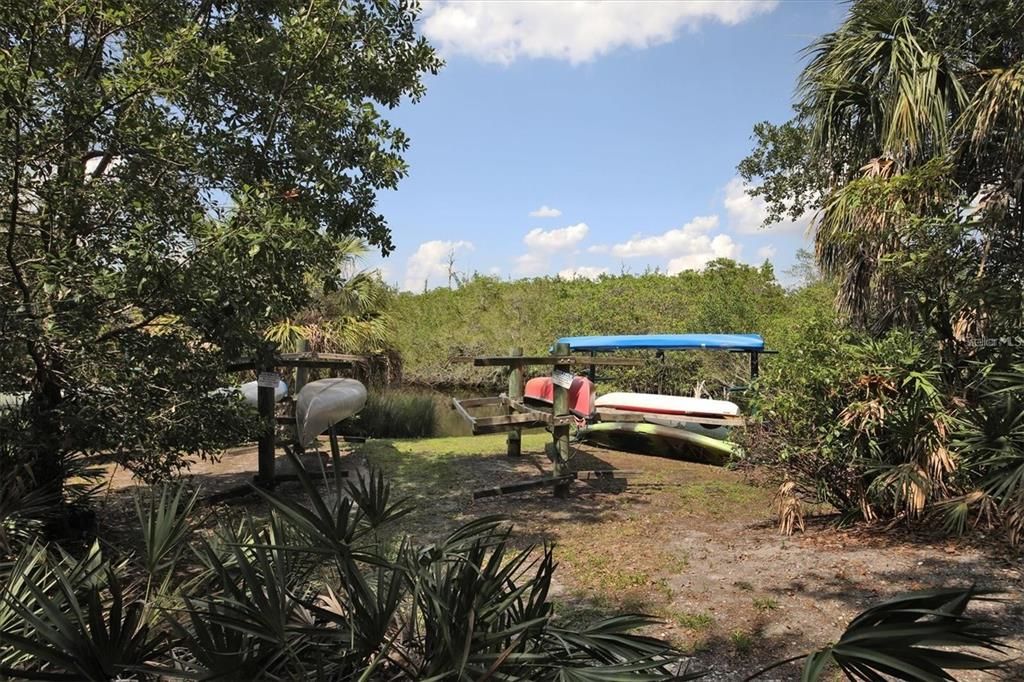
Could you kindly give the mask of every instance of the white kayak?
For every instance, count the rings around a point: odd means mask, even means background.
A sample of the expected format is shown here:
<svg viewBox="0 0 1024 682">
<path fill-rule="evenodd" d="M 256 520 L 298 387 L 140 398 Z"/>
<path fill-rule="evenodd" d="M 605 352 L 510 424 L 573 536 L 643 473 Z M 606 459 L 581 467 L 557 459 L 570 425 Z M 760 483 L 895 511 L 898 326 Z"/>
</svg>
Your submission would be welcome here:
<svg viewBox="0 0 1024 682">
<path fill-rule="evenodd" d="M 239 389 L 244 400 L 248 403 L 254 406 L 258 406 L 258 381 L 250 381 L 241 385 Z M 277 402 L 284 398 L 288 393 L 287 383 L 280 379 L 274 390 L 274 400 Z"/>
<path fill-rule="evenodd" d="M 678 396 L 640 393 L 615 392 L 597 397 L 594 404 L 598 408 L 608 408 L 657 414 L 666 414 L 693 415 L 715 417 L 739 415 L 739 407 L 734 403 L 727 401 Z"/>
<path fill-rule="evenodd" d="M 365 386 L 355 379 L 341 378 L 328 378 L 314 381 L 304 385 L 296 397 L 295 412 L 300 443 L 305 447 L 310 445 L 326 430 L 331 426 L 358 413 L 366 403 L 367 393 Z"/>
</svg>

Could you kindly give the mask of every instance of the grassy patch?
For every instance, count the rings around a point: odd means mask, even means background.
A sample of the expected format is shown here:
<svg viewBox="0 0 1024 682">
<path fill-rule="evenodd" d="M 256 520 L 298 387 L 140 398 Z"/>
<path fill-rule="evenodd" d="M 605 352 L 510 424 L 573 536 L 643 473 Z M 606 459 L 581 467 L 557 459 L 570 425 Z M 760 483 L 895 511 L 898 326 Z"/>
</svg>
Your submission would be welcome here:
<svg viewBox="0 0 1024 682">
<path fill-rule="evenodd" d="M 766 613 L 775 610 L 779 608 L 779 603 L 776 599 L 768 597 L 753 598 L 753 605 L 755 609 L 763 613 Z"/>
<path fill-rule="evenodd" d="M 651 580 L 647 572 L 637 567 L 624 565 L 619 557 L 610 555 L 599 547 L 583 549 L 573 541 L 560 546 L 560 559 L 572 567 L 574 580 L 587 591 L 616 592 L 647 585 Z"/>
<path fill-rule="evenodd" d="M 751 508 L 759 505 L 766 509 L 772 495 L 763 489 L 754 487 L 740 481 L 717 480 L 694 481 L 683 486 L 677 491 L 682 507 L 694 514 L 723 518 L 733 516 L 747 516 Z"/>
<path fill-rule="evenodd" d="M 677 612 L 673 614 L 672 620 L 679 626 L 696 632 L 702 632 L 708 629 L 713 625 L 714 621 L 713 617 L 707 612 L 698 612 L 694 613 L 684 612 Z"/>
<path fill-rule="evenodd" d="M 729 635 L 729 641 L 734 650 L 739 654 L 744 654 L 748 653 L 752 650 L 754 643 L 754 639 L 752 635 L 742 630 L 736 630 L 732 631 Z"/>
<path fill-rule="evenodd" d="M 393 482 L 397 493 L 415 503 L 416 510 L 402 525 L 406 531 L 420 534 L 441 535 L 457 523 L 468 504 L 473 489 L 494 484 L 492 478 L 520 464 L 505 455 L 505 435 L 499 434 L 490 436 L 395 440 L 370 440 L 355 449 L 356 454 L 365 456 L 369 466 L 383 470 Z M 523 451 L 540 450 L 549 438 L 546 434 L 523 434 Z"/>
</svg>

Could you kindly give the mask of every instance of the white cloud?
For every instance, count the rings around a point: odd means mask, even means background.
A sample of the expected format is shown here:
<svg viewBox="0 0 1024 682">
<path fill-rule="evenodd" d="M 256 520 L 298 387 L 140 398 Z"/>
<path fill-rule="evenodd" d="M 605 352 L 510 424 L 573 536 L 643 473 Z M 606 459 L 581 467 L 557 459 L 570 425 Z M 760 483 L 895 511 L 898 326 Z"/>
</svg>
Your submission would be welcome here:
<svg viewBox="0 0 1024 682">
<path fill-rule="evenodd" d="M 421 243 L 415 253 L 407 259 L 404 284 L 403 289 L 407 291 L 422 291 L 424 287 L 435 286 L 443 282 L 447 284 L 449 254 L 461 250 L 470 251 L 474 249 L 474 245 L 468 241 L 453 241 L 434 240 Z"/>
<path fill-rule="evenodd" d="M 514 259 L 514 269 L 517 274 L 528 276 L 533 276 L 542 274 L 548 268 L 549 259 L 547 254 L 535 252 L 528 252 L 519 256 Z"/>
<path fill-rule="evenodd" d="M 667 269 L 668 275 L 674 275 L 685 270 L 697 270 L 702 268 L 714 259 L 721 258 L 737 259 L 741 248 L 729 235 L 720 234 L 709 240 L 704 234 L 689 246 L 689 253 L 670 259 Z"/>
<path fill-rule="evenodd" d="M 540 249 L 551 250 L 563 249 L 573 247 L 580 243 L 586 236 L 589 230 L 587 224 L 582 222 L 565 227 L 546 231 L 536 228 L 527 233 L 523 240 L 531 251 Z"/>
<path fill-rule="evenodd" d="M 428 3 L 422 32 L 446 53 L 468 55 L 481 61 L 508 64 L 519 58 L 548 58 L 564 60 L 574 64 L 585 62 L 622 47 L 641 49 L 669 42 L 683 29 L 696 29 L 703 23 L 716 21 L 728 25 L 737 24 L 755 15 L 771 11 L 777 4 L 777 0 L 691 0 L 685 3 L 654 0 L 627 2 L 610 2 L 606 0 L 537 0 L 530 2 L 519 0 L 503 0 L 451 1 L 446 0 Z"/>
<path fill-rule="evenodd" d="M 584 278 L 594 280 L 598 279 L 600 276 L 609 272 L 608 268 L 604 267 L 586 266 L 577 267 L 564 269 L 558 272 L 558 278 L 570 280 L 580 278 Z"/>
<path fill-rule="evenodd" d="M 707 233 L 718 227 L 719 219 L 717 215 L 697 216 L 680 228 L 669 230 L 659 235 L 647 237 L 636 236 L 628 241 L 611 246 L 611 254 L 621 258 L 683 255 L 693 251 L 695 247 L 710 244 L 711 240 Z"/>
<path fill-rule="evenodd" d="M 608 252 L 610 248 L 608 245 L 602 244 L 594 245 L 590 246 L 585 250 L 589 253 L 596 254 L 603 254 Z"/>
<path fill-rule="evenodd" d="M 724 189 L 724 205 L 730 227 L 739 234 L 756 234 L 770 228 L 773 232 L 784 232 L 788 233 L 806 231 L 810 225 L 811 213 L 806 214 L 796 221 L 784 220 L 766 227 L 761 227 L 767 215 L 767 208 L 765 200 L 761 197 L 750 196 L 746 191 L 746 185 L 741 177 L 734 177 L 726 185 Z"/>
<path fill-rule="evenodd" d="M 719 226 L 719 219 L 717 215 L 710 216 L 698 216 L 680 228 L 669 230 L 659 235 L 645 237 L 637 236 L 625 242 L 613 245 L 610 250 L 612 254 L 621 258 L 648 257 L 669 257 L 667 269 L 668 274 L 675 274 L 684 270 L 699 269 L 715 258 L 737 258 L 741 247 L 727 234 L 711 234 Z"/>
<path fill-rule="evenodd" d="M 771 260 L 776 256 L 777 250 L 775 246 L 771 245 L 767 245 L 758 249 L 757 254 L 758 261 Z"/>
<path fill-rule="evenodd" d="M 561 216 L 563 214 L 559 209 L 543 205 L 541 207 L 529 213 L 529 217 L 542 218 L 552 218 Z"/>
<path fill-rule="evenodd" d="M 523 241 L 527 248 L 527 252 L 515 258 L 514 269 L 519 274 L 529 276 L 539 275 L 549 271 L 552 257 L 558 255 L 564 255 L 569 252 L 575 252 L 575 247 L 586 238 L 589 231 L 587 224 L 583 222 L 546 231 L 539 228 L 532 229 L 524 236 Z"/>
</svg>

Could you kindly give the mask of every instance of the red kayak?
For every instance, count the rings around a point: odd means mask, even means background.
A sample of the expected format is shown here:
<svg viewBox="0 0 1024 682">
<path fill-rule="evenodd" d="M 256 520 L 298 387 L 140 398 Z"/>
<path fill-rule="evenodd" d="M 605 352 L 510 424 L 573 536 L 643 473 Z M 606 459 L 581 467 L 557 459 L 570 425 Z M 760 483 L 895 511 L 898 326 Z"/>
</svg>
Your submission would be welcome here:
<svg viewBox="0 0 1024 682">
<path fill-rule="evenodd" d="M 569 408 L 571 413 L 579 417 L 586 418 L 591 416 L 594 410 L 595 390 L 594 383 L 584 376 L 575 376 L 569 390 Z M 526 382 L 524 393 L 525 401 L 547 405 L 552 405 L 554 397 L 554 387 L 551 377 L 535 377 Z"/>
</svg>

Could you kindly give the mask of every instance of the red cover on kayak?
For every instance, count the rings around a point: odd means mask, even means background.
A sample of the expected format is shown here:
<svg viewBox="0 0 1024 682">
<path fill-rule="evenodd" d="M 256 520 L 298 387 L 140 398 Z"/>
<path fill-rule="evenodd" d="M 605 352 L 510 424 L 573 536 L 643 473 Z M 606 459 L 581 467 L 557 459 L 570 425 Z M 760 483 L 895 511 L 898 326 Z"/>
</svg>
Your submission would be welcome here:
<svg viewBox="0 0 1024 682">
<path fill-rule="evenodd" d="M 581 376 L 575 376 L 569 390 L 569 408 L 571 413 L 581 417 L 588 417 L 592 415 L 594 408 L 595 389 L 593 383 L 588 378 Z M 551 377 L 535 377 L 527 381 L 524 390 L 524 399 L 549 405 L 553 403 L 554 393 L 554 388 Z"/>
</svg>

